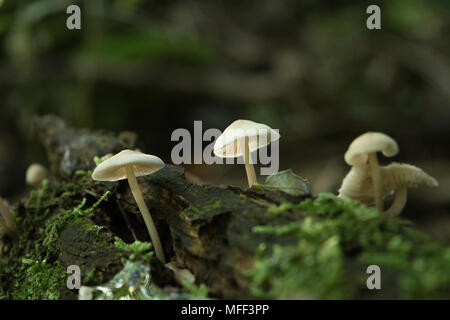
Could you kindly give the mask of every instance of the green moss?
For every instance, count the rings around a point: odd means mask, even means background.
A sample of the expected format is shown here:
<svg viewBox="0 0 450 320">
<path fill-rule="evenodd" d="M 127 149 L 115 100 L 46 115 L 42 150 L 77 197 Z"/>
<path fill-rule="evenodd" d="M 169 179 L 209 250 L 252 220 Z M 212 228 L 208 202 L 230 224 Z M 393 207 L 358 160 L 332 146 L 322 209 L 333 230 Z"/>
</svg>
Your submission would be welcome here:
<svg viewBox="0 0 450 320">
<path fill-rule="evenodd" d="M 127 252 L 128 259 L 132 261 L 148 261 L 152 258 L 154 254 L 152 248 L 152 244 L 149 242 L 142 242 L 137 240 L 130 244 L 125 243 L 124 241 L 117 237 L 115 237 L 115 241 L 114 243 L 116 247 Z"/>
<path fill-rule="evenodd" d="M 219 209 L 221 206 L 221 202 L 222 201 L 218 200 L 212 204 L 205 205 L 203 208 L 206 212 L 211 211 Z"/>
<path fill-rule="evenodd" d="M 41 260 L 35 257 L 23 257 L 15 275 L 17 277 L 14 286 L 15 290 L 12 294 L 12 298 L 21 300 L 30 299 L 59 299 L 60 295 L 58 288 L 66 283 L 67 276 L 59 262 L 57 262 L 50 264 L 45 260 Z"/>
<path fill-rule="evenodd" d="M 191 300 L 207 300 L 209 291 L 208 287 L 204 284 L 203 283 L 199 285 L 194 284 L 183 278 L 180 278 L 181 282 L 184 288 L 188 290 L 188 291 L 186 299 Z"/>
<path fill-rule="evenodd" d="M 268 208 L 268 212 L 273 215 L 276 216 L 282 212 L 291 210 L 300 209 L 300 205 L 298 204 L 287 203 L 283 203 L 278 206 L 274 205 L 273 205 Z"/>
<path fill-rule="evenodd" d="M 388 269 L 394 270 L 399 272 L 399 277 L 397 283 L 403 299 L 448 299 L 450 296 L 450 249 L 442 246 L 418 231 L 407 229 L 403 235 L 398 235 L 391 238 L 387 243 L 384 250 L 368 250 L 362 253 L 360 257 L 361 261 L 367 264 L 376 264 Z"/>
<path fill-rule="evenodd" d="M 255 191 L 259 191 L 258 192 L 264 193 L 266 190 L 263 185 L 259 184 L 255 184 L 250 187 Z"/>
<path fill-rule="evenodd" d="M 87 202 L 84 198 L 80 204 L 73 208 L 65 210 L 61 209 L 48 218 L 59 190 L 51 189 L 48 182 L 44 181 L 40 189 L 32 191 L 25 204 L 25 214 L 21 213 L 19 223 L 22 234 L 21 238 L 8 255 L 0 260 L 0 269 L 2 273 L 0 277 L 0 286 L 9 289 L 0 293 L 2 297 L 10 299 L 58 299 L 60 294 L 64 290 L 67 277 L 64 269 L 54 254 L 57 250 L 56 241 L 59 237 L 59 233 L 69 220 L 74 220 L 83 225 L 87 231 L 98 231 L 102 228 L 82 217 L 92 212 L 107 198 L 110 192 L 107 192 L 88 208 L 84 209 Z M 47 219 L 42 229 L 36 226 L 41 226 L 43 219 Z"/>
<path fill-rule="evenodd" d="M 301 239 L 296 246 L 286 246 L 274 245 L 269 254 L 264 244 L 260 246 L 255 265 L 249 274 L 252 278 L 251 291 L 257 296 L 265 298 L 307 298 L 340 299 L 344 297 L 343 278 L 343 254 L 340 244 L 340 237 L 329 231 L 330 225 L 313 223 L 312 218 L 307 218 L 303 223 L 285 225 L 277 227 L 259 227 L 254 229 L 255 232 L 282 235 L 294 233 Z"/>
<path fill-rule="evenodd" d="M 49 181 L 46 179 L 44 179 L 41 184 L 40 188 L 36 190 L 32 190 L 28 199 L 26 203 L 26 207 L 33 210 L 35 215 L 39 215 L 41 208 L 42 203 L 44 199 L 51 196 L 51 194 L 48 189 L 49 187 Z"/>
<path fill-rule="evenodd" d="M 354 297 L 363 290 L 369 291 L 365 282 L 368 276 L 365 272 L 368 265 L 374 264 L 380 266 L 383 275 L 392 277 L 381 286 L 385 288 L 381 294 L 391 297 L 400 298 L 450 298 L 450 249 L 443 246 L 421 233 L 412 229 L 410 223 L 400 219 L 390 219 L 383 216 L 376 210 L 354 201 L 338 198 L 330 194 L 322 194 L 316 199 L 308 199 L 297 205 L 282 205 L 280 210 L 299 209 L 308 213 L 308 217 L 301 221 L 285 225 L 255 227 L 254 232 L 280 236 L 289 234 L 298 236 L 298 244 L 288 246 L 275 246 L 268 248 L 262 243 L 256 257 L 255 265 L 249 273 L 252 293 L 259 297 L 270 298 L 289 297 L 298 298 L 345 299 Z"/>
<path fill-rule="evenodd" d="M 94 163 L 95 161 L 96 166 L 100 165 L 103 162 L 108 159 L 112 157 L 113 155 L 114 154 L 111 153 L 107 154 L 101 157 L 95 156 L 93 159 Z M 92 174 L 92 172 L 89 173 Z"/>
<path fill-rule="evenodd" d="M 56 298 L 60 291 L 64 295 L 72 296 L 65 287 L 65 279 L 62 283 L 60 276 L 67 277 L 59 261 L 60 242 L 61 234 L 68 222 L 73 222 L 71 232 L 85 232 L 81 236 L 92 241 L 93 237 L 97 240 L 96 246 L 104 247 L 99 256 L 104 257 L 109 255 L 120 254 L 108 241 L 108 235 L 100 236 L 99 232 L 102 228 L 85 217 L 94 211 L 108 196 L 111 192 L 104 192 L 104 186 L 91 180 L 91 172 L 80 170 L 75 173 L 74 177 L 57 184 L 44 180 L 40 188 L 29 192 L 28 197 L 13 208 L 20 233 L 20 240 L 14 244 L 6 255 L 0 259 L 0 297 L 7 299 L 37 298 L 47 299 Z M 84 270 L 83 283 L 96 284 L 103 282 L 103 278 L 111 277 L 109 273 L 105 273 L 106 267 L 100 263 L 86 263 L 82 255 L 79 262 L 91 268 Z M 87 205 L 91 198 L 97 199 L 93 205 Z M 67 249 L 72 250 L 71 244 L 65 243 Z M 74 226 L 79 224 L 83 226 L 77 230 Z M 98 237 L 92 236 L 92 232 L 96 232 Z M 60 285 L 59 291 L 54 284 Z M 117 263 L 119 266 L 121 260 L 117 259 Z M 107 270 L 115 270 L 116 266 Z M 84 243 L 80 242 L 75 245 L 81 245 Z"/>
<path fill-rule="evenodd" d="M 64 210 L 48 219 L 45 224 L 45 228 L 41 232 L 44 236 L 43 245 L 47 247 L 47 251 L 51 251 L 54 247 L 57 239 L 58 239 L 60 230 L 64 227 L 69 220 L 84 216 L 94 211 L 107 197 L 110 193 L 108 190 L 103 196 L 99 198 L 97 202 L 89 208 L 83 209 L 86 204 L 86 198 L 84 198 L 78 206 L 72 209 Z M 92 226 L 97 230 L 98 227 Z"/>
<path fill-rule="evenodd" d="M 75 173 L 75 175 L 78 179 L 76 186 L 81 186 L 85 184 L 91 179 L 92 171 L 88 170 L 89 171 L 83 170 L 77 170 Z"/>
<path fill-rule="evenodd" d="M 95 285 L 99 285 L 103 283 L 104 282 L 104 278 L 102 273 L 100 272 L 96 272 L 96 270 L 95 269 L 91 269 L 85 273 L 82 281 L 83 285 L 90 286 Z"/>
<path fill-rule="evenodd" d="M 95 232 L 98 236 L 98 233 L 105 227 L 99 226 L 94 223 L 89 219 L 87 219 L 81 216 L 76 216 L 78 217 L 71 218 L 71 220 L 74 224 L 78 224 L 83 226 L 85 231 L 88 232 Z M 67 219 L 66 222 L 68 221 Z"/>
<path fill-rule="evenodd" d="M 204 218 L 205 214 L 204 212 L 193 206 L 190 206 L 180 212 L 180 216 L 192 222 L 192 221 L 201 220 Z"/>
</svg>

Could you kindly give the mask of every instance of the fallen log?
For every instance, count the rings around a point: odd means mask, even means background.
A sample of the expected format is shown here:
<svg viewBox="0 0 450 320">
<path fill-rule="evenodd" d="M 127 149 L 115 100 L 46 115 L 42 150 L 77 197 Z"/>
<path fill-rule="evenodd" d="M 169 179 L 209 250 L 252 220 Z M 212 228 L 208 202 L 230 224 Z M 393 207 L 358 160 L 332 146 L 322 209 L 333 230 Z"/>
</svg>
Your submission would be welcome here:
<svg viewBox="0 0 450 320">
<path fill-rule="evenodd" d="M 423 234 L 414 230 L 409 222 L 399 219 L 388 219 L 372 209 L 353 201 L 337 198 L 332 195 L 322 195 L 316 200 L 306 193 L 296 196 L 265 185 L 258 185 L 249 189 L 193 183 L 187 180 L 181 167 L 167 165 L 162 169 L 138 181 L 156 224 L 167 259 L 193 272 L 197 284 L 204 283 L 209 289 L 209 297 L 232 299 L 265 298 L 434 298 L 448 297 L 450 286 L 448 271 L 450 267 L 450 249 L 442 246 Z M 72 299 L 77 297 L 76 292 L 65 287 L 66 269 L 68 265 L 78 265 L 83 270 L 83 285 L 97 285 L 109 280 L 122 268 L 124 252 L 114 244 L 115 236 L 130 244 L 136 236 L 140 241 L 150 241 L 145 225 L 126 182 L 100 183 L 92 180 L 89 175 L 95 167 L 94 158 L 136 147 L 136 136 L 131 133 L 115 134 L 108 132 L 72 128 L 57 117 L 45 116 L 34 120 L 36 133 L 45 149 L 53 175 L 48 184 L 32 192 L 14 208 L 21 236 L 18 242 L 7 241 L 7 252 L 1 261 L 0 285 L 3 291 L 0 296 L 19 299 L 48 298 Z M 151 259 L 151 278 L 157 286 L 177 286 L 172 272 L 159 263 L 158 259 Z M 383 289 L 370 291 L 366 286 L 367 266 L 380 265 L 383 275 Z"/>
<path fill-rule="evenodd" d="M 199 281 L 207 284 L 213 296 L 224 298 L 251 298 L 246 272 L 252 265 L 255 252 L 260 242 L 289 241 L 288 237 L 284 239 L 270 239 L 274 237 L 252 233 L 252 227 L 263 224 L 281 224 L 301 219 L 303 215 L 299 212 L 287 212 L 276 217 L 268 213 L 268 207 L 286 202 L 299 202 L 305 197 L 291 196 L 286 193 L 256 187 L 246 191 L 236 187 L 204 185 L 193 184 L 187 181 L 181 168 L 169 165 L 163 169 L 139 180 L 145 199 L 152 213 L 168 259 L 174 259 L 180 264 L 191 270 Z M 72 179 L 78 170 L 91 170 L 95 168 L 94 157 L 117 152 L 125 148 L 133 148 L 111 133 L 98 131 L 78 130 L 68 126 L 58 118 L 48 116 L 35 120 L 36 130 L 40 140 L 45 147 L 50 164 L 59 179 Z M 136 230 L 140 240 L 149 240 L 136 205 L 126 183 L 120 182 L 115 185 L 114 192 L 119 199 L 122 207 L 131 217 L 131 224 Z M 105 221 L 113 221 L 105 226 L 130 241 L 128 232 L 121 223 L 121 215 L 115 210 L 106 210 L 114 205 L 107 203 L 100 207 L 93 221 L 101 225 Z M 68 247 L 62 245 L 60 255 L 65 266 L 77 260 L 66 259 Z M 89 180 L 87 184 L 91 183 L 96 185 L 95 194 L 103 194 L 101 188 L 111 188 L 113 184 L 98 184 Z M 67 227 L 61 235 L 66 237 Z M 85 185 L 85 190 L 89 190 L 91 186 Z"/>
</svg>

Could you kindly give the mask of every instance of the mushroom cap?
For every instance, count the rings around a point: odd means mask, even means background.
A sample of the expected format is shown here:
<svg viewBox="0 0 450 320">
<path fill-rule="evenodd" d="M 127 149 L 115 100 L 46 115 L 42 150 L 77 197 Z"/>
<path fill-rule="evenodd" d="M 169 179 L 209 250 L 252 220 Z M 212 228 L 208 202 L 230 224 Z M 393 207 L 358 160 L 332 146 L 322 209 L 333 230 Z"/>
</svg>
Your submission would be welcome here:
<svg viewBox="0 0 450 320">
<path fill-rule="evenodd" d="M 434 178 L 426 173 L 421 169 L 415 166 L 407 164 L 394 162 L 387 166 L 381 167 L 381 172 L 383 179 L 383 193 L 386 194 L 400 187 L 415 188 L 422 184 L 427 186 L 436 187 L 439 185 L 438 181 Z"/>
<path fill-rule="evenodd" d="M 245 151 L 245 138 L 248 137 L 250 153 L 279 139 L 280 135 L 277 131 L 264 124 L 258 123 L 248 120 L 242 120 L 240 119 L 235 121 L 225 129 L 216 141 L 214 147 L 214 154 L 219 157 L 226 158 L 233 158 L 243 156 Z"/>
<path fill-rule="evenodd" d="M 368 154 L 376 152 L 382 152 L 384 156 L 389 157 L 395 156 L 398 152 L 399 149 L 396 141 L 387 135 L 379 132 L 368 132 L 361 135 L 354 140 L 353 140 L 344 156 L 346 163 L 352 166 L 357 165 L 365 164 L 367 162 Z"/>
<path fill-rule="evenodd" d="M 144 176 L 152 173 L 164 167 L 164 162 L 158 157 L 131 150 L 124 150 L 119 153 L 104 161 L 97 166 L 92 175 L 92 179 L 100 181 L 116 181 L 126 179 L 126 166 L 132 166 L 134 173 L 136 177 Z"/>
<path fill-rule="evenodd" d="M 46 180 L 48 172 L 47 169 L 43 166 L 37 163 L 33 163 L 27 168 L 26 175 L 26 183 L 27 185 L 36 187 L 40 185 L 45 178 Z"/>
</svg>

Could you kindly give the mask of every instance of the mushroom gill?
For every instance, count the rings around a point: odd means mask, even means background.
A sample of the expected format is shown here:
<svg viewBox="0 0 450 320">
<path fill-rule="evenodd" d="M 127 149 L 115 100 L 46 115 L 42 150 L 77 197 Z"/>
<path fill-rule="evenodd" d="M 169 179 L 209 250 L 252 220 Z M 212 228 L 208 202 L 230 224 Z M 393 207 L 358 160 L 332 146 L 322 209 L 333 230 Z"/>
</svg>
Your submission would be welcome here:
<svg viewBox="0 0 450 320">
<path fill-rule="evenodd" d="M 397 163 L 393 163 L 387 166 L 381 167 L 381 172 L 383 184 L 383 197 L 395 190 L 394 200 L 391 206 L 385 213 L 388 216 L 396 216 L 400 214 L 406 204 L 407 198 L 407 189 L 417 187 L 422 184 L 428 186 L 437 187 L 439 184 L 436 179 L 432 177 L 419 168 L 413 165 Z"/>
<path fill-rule="evenodd" d="M 421 169 L 413 165 L 394 162 L 386 166 L 382 166 L 381 170 L 383 182 L 383 194 L 385 195 L 401 186 L 405 186 L 408 188 L 413 188 L 417 187 L 421 184 L 428 186 L 435 187 L 439 185 L 437 180 L 426 173 Z"/>
</svg>

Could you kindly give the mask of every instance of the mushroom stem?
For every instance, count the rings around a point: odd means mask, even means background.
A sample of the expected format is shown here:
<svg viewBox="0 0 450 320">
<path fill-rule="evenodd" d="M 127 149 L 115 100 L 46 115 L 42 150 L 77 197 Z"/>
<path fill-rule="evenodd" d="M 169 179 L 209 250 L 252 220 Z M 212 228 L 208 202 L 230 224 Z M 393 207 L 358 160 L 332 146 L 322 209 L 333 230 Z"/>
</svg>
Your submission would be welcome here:
<svg viewBox="0 0 450 320">
<path fill-rule="evenodd" d="M 255 172 L 253 164 L 251 162 L 249 143 L 249 137 L 245 137 L 245 144 L 244 159 L 245 167 L 249 185 L 249 187 L 251 187 L 256 184 L 257 184 L 257 181 Z"/>
<path fill-rule="evenodd" d="M 407 199 L 407 186 L 403 186 L 398 188 L 395 192 L 394 200 L 391 206 L 388 210 L 385 211 L 385 214 L 390 217 L 393 217 L 399 215 L 403 209 L 406 203 Z"/>
<path fill-rule="evenodd" d="M 373 194 L 375 202 L 375 205 L 379 212 L 383 212 L 384 208 L 383 207 L 383 200 L 381 194 L 381 179 L 382 179 L 377 156 L 375 152 L 373 152 L 368 154 L 368 161 L 370 169 L 372 179 L 373 183 Z"/>
<path fill-rule="evenodd" d="M 163 250 L 158 233 L 155 226 L 152 218 L 149 211 L 142 194 L 132 167 L 128 164 L 126 167 L 126 173 L 129 184 L 131 190 L 135 200 L 139 208 L 144 220 L 151 238 L 156 255 L 161 262 L 165 263 L 165 258 Z"/>
</svg>

